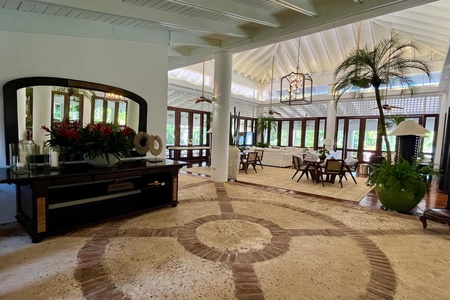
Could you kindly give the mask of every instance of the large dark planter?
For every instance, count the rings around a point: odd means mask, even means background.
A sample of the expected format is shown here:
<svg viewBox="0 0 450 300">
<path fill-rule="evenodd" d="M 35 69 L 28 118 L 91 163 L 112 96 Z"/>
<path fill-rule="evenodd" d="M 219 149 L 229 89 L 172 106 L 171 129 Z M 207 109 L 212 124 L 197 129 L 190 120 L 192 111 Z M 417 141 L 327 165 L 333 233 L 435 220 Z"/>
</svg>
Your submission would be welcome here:
<svg viewBox="0 0 450 300">
<path fill-rule="evenodd" d="M 423 197 L 424 197 L 425 193 L 415 193 L 411 191 L 406 191 L 398 189 L 392 188 L 386 189 L 382 184 L 376 184 L 375 189 L 376 193 L 383 207 L 387 209 L 394 210 L 399 212 L 406 213 L 410 211 L 419 204 Z"/>
</svg>

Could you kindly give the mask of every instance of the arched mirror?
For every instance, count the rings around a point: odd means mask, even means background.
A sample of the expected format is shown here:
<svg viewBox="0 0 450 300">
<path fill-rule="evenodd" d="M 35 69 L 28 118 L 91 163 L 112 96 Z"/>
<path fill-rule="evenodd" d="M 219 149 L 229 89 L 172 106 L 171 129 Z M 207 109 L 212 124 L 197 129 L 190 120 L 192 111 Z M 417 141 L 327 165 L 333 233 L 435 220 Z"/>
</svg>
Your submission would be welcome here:
<svg viewBox="0 0 450 300">
<path fill-rule="evenodd" d="M 4 100 L 5 149 L 7 164 L 9 164 L 9 143 L 17 143 L 21 140 L 33 139 L 37 145 L 41 146 L 46 139 L 45 133 L 40 127 L 55 125 L 62 122 L 69 122 L 78 121 L 83 124 L 95 122 L 112 122 L 122 126 L 126 125 L 132 128 L 137 132 L 146 131 L 147 123 L 147 103 L 143 98 L 132 92 L 121 88 L 97 83 L 68 79 L 48 77 L 29 77 L 12 80 L 6 83 L 3 88 Z"/>
</svg>

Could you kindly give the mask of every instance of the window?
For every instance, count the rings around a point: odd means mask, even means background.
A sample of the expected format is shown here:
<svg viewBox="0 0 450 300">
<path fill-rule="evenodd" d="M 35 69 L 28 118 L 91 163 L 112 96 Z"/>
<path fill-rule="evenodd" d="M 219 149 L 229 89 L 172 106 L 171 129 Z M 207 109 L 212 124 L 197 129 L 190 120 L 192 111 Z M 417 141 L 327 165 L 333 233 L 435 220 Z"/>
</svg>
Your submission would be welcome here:
<svg viewBox="0 0 450 300">
<path fill-rule="evenodd" d="M 181 112 L 180 115 L 180 145 L 183 146 L 187 146 L 189 142 L 189 113 L 185 112 Z"/>
<path fill-rule="evenodd" d="M 315 134 L 315 125 L 316 121 L 314 120 L 307 120 L 306 123 L 305 142 L 305 147 L 307 147 L 314 148 Z"/>
<path fill-rule="evenodd" d="M 73 123 L 73 122 L 82 120 L 83 95 L 77 93 L 72 90 L 68 91 L 52 91 L 52 104 L 51 121 L 53 125 L 63 122 Z"/>
<path fill-rule="evenodd" d="M 364 144 L 363 149 L 365 150 L 369 150 L 376 151 L 377 141 L 378 134 L 377 136 L 378 128 L 378 119 L 367 119 L 366 122 L 365 130 L 364 135 Z"/>
<path fill-rule="evenodd" d="M 323 141 L 325 138 L 325 119 L 320 119 L 319 122 L 319 130 L 318 141 Z M 319 147 L 321 147 L 324 145 L 319 145 Z"/>
<path fill-rule="evenodd" d="M 302 143 L 302 121 L 294 121 L 293 124 L 292 138 L 293 142 L 293 146 L 301 147 Z"/>
<path fill-rule="evenodd" d="M 166 135 L 166 145 L 170 146 L 174 146 L 175 144 L 175 111 L 169 110 L 167 112 L 167 116 Z"/>
<path fill-rule="evenodd" d="M 201 115 L 198 113 L 194 113 L 193 115 L 193 119 L 192 138 L 192 145 L 200 145 L 201 143 Z"/>
<path fill-rule="evenodd" d="M 337 132 L 336 147 L 341 149 L 344 148 L 344 125 L 345 120 L 343 119 L 339 119 L 338 122 L 337 128 Z"/>
<path fill-rule="evenodd" d="M 289 140 L 289 121 L 282 121 L 281 124 L 281 136 L 280 145 L 284 146 L 288 146 Z"/>
<path fill-rule="evenodd" d="M 119 98 L 115 99 L 109 98 L 105 96 L 95 96 L 92 102 L 91 122 L 95 123 L 100 122 L 105 122 L 117 124 L 120 126 L 125 126 L 127 118 L 127 112 L 128 102 Z M 118 95 L 114 97 L 119 97 Z"/>
<path fill-rule="evenodd" d="M 274 145 L 272 146 L 278 145 L 278 121 L 275 121 L 275 125 L 271 128 L 268 130 L 270 130 L 270 134 L 269 145 Z"/>
</svg>

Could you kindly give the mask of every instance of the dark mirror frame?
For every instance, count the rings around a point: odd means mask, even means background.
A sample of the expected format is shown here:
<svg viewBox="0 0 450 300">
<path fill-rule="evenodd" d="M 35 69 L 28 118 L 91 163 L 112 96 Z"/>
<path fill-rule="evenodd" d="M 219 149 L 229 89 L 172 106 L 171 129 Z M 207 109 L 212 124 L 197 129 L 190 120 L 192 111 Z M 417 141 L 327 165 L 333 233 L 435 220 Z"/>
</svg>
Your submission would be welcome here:
<svg viewBox="0 0 450 300">
<path fill-rule="evenodd" d="M 78 88 L 99 91 L 107 93 L 111 93 L 123 96 L 138 103 L 139 105 L 139 115 L 138 128 L 137 132 L 147 132 L 147 102 L 140 96 L 130 91 L 120 88 L 103 84 L 70 79 L 51 77 L 26 77 L 12 80 L 4 84 L 3 88 L 4 102 L 4 114 L 6 163 L 9 165 L 9 143 L 19 143 L 18 123 L 17 90 L 31 86 L 57 86 Z"/>
</svg>

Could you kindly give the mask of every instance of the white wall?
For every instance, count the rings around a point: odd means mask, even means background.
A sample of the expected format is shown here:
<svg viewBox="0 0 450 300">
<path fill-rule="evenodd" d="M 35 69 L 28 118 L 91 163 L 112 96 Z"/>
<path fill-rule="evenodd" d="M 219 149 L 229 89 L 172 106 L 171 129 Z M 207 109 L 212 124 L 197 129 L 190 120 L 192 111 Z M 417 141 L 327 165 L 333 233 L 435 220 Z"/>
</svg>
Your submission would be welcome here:
<svg viewBox="0 0 450 300">
<path fill-rule="evenodd" d="M 22 77 L 39 76 L 59 77 L 89 81 L 115 86 L 132 91 L 145 99 L 148 103 L 147 126 L 147 132 L 151 134 L 158 134 L 165 142 L 166 122 L 168 54 L 168 46 L 145 43 L 58 36 L 0 31 L 0 85 L 2 86 L 8 81 Z M 3 96 L 1 92 L 0 99 L 0 167 L 5 167 L 5 158 L 4 125 Z"/>
</svg>

